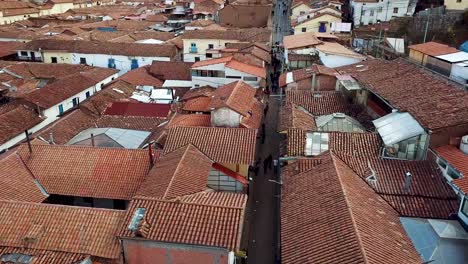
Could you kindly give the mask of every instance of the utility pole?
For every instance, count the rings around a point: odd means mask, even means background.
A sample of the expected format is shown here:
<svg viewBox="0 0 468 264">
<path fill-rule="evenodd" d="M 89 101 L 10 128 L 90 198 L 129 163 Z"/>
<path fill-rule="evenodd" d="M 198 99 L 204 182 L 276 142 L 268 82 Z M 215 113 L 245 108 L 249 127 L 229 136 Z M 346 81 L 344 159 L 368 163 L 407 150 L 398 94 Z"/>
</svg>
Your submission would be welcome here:
<svg viewBox="0 0 468 264">
<path fill-rule="evenodd" d="M 376 58 L 378 58 L 378 56 L 380 49 L 381 36 L 382 32 L 382 25 L 379 21 L 378 23 L 380 27 L 379 34 L 378 42 L 377 45 Z"/>
<path fill-rule="evenodd" d="M 423 43 L 427 42 L 426 41 L 427 33 L 428 31 L 429 21 L 431 14 L 431 10 L 433 9 L 429 9 L 429 16 L 428 14 L 426 23 L 424 36 Z"/>
</svg>

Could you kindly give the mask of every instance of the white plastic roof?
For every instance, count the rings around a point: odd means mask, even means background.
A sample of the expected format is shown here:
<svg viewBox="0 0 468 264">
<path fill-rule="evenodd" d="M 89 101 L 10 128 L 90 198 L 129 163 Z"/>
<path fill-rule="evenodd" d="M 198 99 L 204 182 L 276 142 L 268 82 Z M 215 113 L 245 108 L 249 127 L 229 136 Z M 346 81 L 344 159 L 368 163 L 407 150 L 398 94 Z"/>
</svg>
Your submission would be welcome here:
<svg viewBox="0 0 468 264">
<path fill-rule="evenodd" d="M 416 120 L 408 113 L 394 112 L 373 121 L 373 123 L 381 137 L 385 145 L 389 146 L 407 139 L 424 133 L 424 130 Z"/>
<path fill-rule="evenodd" d="M 400 38 L 386 38 L 387 43 L 396 51 L 399 53 L 403 53 L 405 52 L 404 43 L 404 39 Z"/>
<path fill-rule="evenodd" d="M 468 53 L 466 52 L 461 51 L 459 52 L 453 53 L 437 56 L 435 57 L 452 63 L 467 61 L 468 61 Z"/>
<path fill-rule="evenodd" d="M 91 138 L 91 133 L 94 136 L 98 136 L 104 134 L 108 137 L 114 141 L 119 145 L 124 148 L 131 149 L 136 149 L 140 147 L 145 141 L 151 133 L 146 131 L 135 130 L 115 128 L 89 128 L 81 132 L 70 140 L 67 144 L 72 145 L 76 144 L 84 140 Z"/>
</svg>

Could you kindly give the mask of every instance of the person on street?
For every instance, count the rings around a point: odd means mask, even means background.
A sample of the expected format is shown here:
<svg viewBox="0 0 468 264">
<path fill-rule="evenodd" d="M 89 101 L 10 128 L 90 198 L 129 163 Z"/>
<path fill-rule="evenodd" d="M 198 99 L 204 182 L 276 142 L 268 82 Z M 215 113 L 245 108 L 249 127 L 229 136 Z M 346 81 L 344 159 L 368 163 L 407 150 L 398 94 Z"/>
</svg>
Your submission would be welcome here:
<svg viewBox="0 0 468 264">
<path fill-rule="evenodd" d="M 263 162 L 263 167 L 264 173 L 266 173 L 268 166 L 268 158 L 266 158 Z"/>
</svg>

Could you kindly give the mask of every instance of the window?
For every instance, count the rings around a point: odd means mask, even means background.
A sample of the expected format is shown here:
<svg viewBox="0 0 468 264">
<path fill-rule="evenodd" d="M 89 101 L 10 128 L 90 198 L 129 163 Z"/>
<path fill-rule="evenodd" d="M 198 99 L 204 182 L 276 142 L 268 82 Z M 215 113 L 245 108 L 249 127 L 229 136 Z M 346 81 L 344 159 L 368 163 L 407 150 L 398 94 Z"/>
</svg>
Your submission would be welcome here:
<svg viewBox="0 0 468 264">
<path fill-rule="evenodd" d="M 462 2 L 462 0 L 458 0 L 455 2 L 460 3 Z"/>
<path fill-rule="evenodd" d="M 167 95 L 172 95 L 172 91 L 169 89 L 167 89 Z"/>
<path fill-rule="evenodd" d="M 214 49 L 214 44 L 208 44 L 208 49 Z"/>
<path fill-rule="evenodd" d="M 246 76 L 242 78 L 244 79 L 242 80 L 247 81 L 257 81 L 257 77 L 252 77 Z"/>
<path fill-rule="evenodd" d="M 463 204 L 461 210 L 462 213 L 467 217 L 468 217 L 468 201 L 466 197 L 463 200 Z"/>
<path fill-rule="evenodd" d="M 378 7 L 377 12 L 380 13 L 382 12 L 383 8 L 382 7 Z"/>
<path fill-rule="evenodd" d="M 132 59 L 131 62 L 131 68 L 132 70 L 137 68 L 139 67 L 138 60 L 136 59 Z"/>
<path fill-rule="evenodd" d="M 239 76 L 226 76 L 226 78 L 233 79 L 241 79 L 241 77 Z"/>
<path fill-rule="evenodd" d="M 74 107 L 78 105 L 79 103 L 79 99 L 80 98 L 76 97 L 72 99 L 72 103 Z"/>
<path fill-rule="evenodd" d="M 59 106 L 58 104 L 59 115 L 62 115 L 64 111 L 63 106 L 61 103 Z"/>
<path fill-rule="evenodd" d="M 86 58 L 81 57 L 80 60 L 80 64 L 86 64 Z"/>
<path fill-rule="evenodd" d="M 362 16 L 365 16 L 366 12 L 364 9 L 362 12 Z"/>
<path fill-rule="evenodd" d="M 87 91 L 86 94 L 86 98 L 89 98 L 90 96 L 90 91 Z"/>
<path fill-rule="evenodd" d="M 306 28 L 305 27 L 301 29 L 301 32 L 306 32 Z"/>
<path fill-rule="evenodd" d="M 306 136 L 305 155 L 308 156 L 313 156 L 321 154 L 323 152 L 328 150 L 329 135 L 328 133 L 314 132 L 312 133 L 307 133 Z"/>
<path fill-rule="evenodd" d="M 116 67 L 115 63 L 115 59 L 111 58 L 109 58 L 108 61 L 108 68 L 112 68 L 115 69 Z"/>
<path fill-rule="evenodd" d="M 191 47 L 196 47 L 196 43 L 191 43 Z"/>
<path fill-rule="evenodd" d="M 51 63 L 57 63 L 57 57 L 51 57 Z"/>
<path fill-rule="evenodd" d="M 398 14 L 398 8 L 394 8 L 393 11 L 394 14 Z"/>
<path fill-rule="evenodd" d="M 448 166 L 447 173 L 447 175 L 453 179 L 457 179 L 460 178 L 460 174 L 454 169 L 450 166 Z"/>
<path fill-rule="evenodd" d="M 196 57 L 194 58 L 195 62 L 196 62 L 200 61 L 200 57 Z"/>
<path fill-rule="evenodd" d="M 26 51 L 22 51 L 20 52 L 21 56 L 28 56 L 28 52 Z"/>
<path fill-rule="evenodd" d="M 374 16 L 374 10 L 371 10 L 370 12 L 370 16 Z"/>
<path fill-rule="evenodd" d="M 211 53 L 207 53 L 206 56 L 206 58 L 212 58 L 212 54 Z"/>
</svg>

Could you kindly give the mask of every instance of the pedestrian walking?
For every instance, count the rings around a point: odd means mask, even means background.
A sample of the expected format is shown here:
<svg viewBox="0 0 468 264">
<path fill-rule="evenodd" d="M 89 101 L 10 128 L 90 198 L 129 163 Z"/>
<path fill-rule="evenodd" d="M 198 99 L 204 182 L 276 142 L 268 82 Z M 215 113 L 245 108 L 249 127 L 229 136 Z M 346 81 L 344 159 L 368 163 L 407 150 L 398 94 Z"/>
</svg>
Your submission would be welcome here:
<svg viewBox="0 0 468 264">
<path fill-rule="evenodd" d="M 276 158 L 273 162 L 274 170 L 274 175 L 277 175 L 278 173 L 278 161 Z"/>
<path fill-rule="evenodd" d="M 268 166 L 268 162 L 267 157 L 263 162 L 263 167 L 264 173 L 266 173 Z"/>
<path fill-rule="evenodd" d="M 273 159 L 271 153 L 267 158 L 267 164 L 270 169 L 272 167 L 272 163 Z"/>
</svg>

